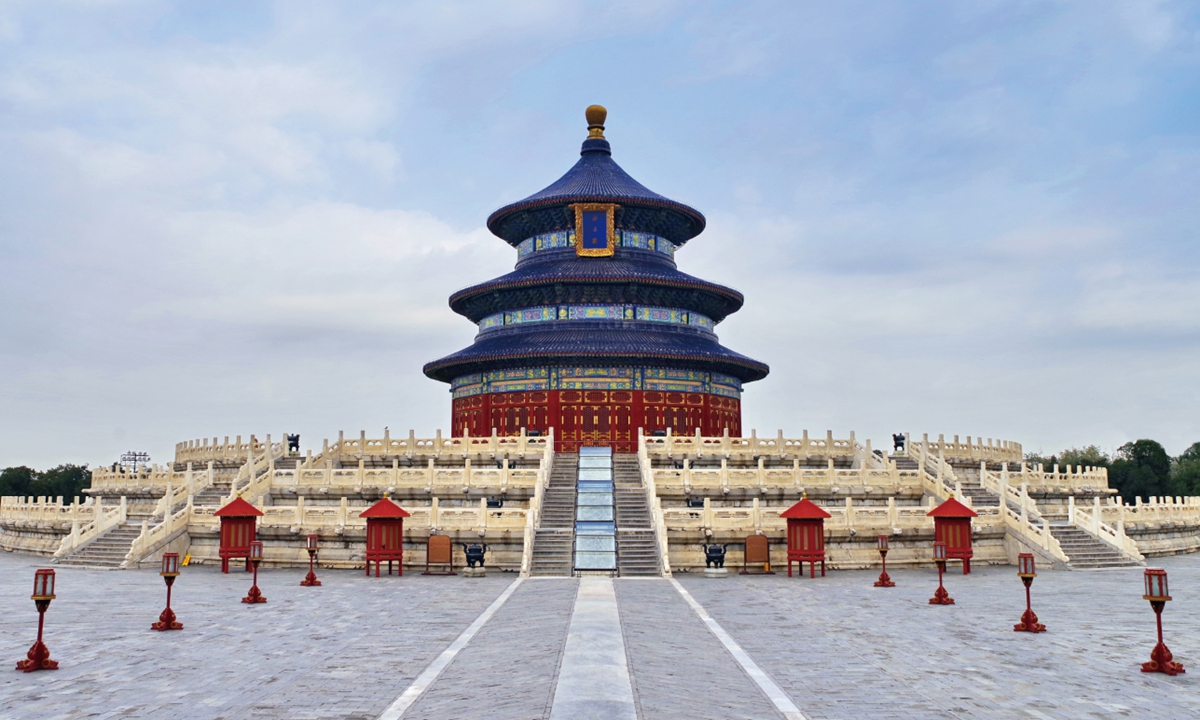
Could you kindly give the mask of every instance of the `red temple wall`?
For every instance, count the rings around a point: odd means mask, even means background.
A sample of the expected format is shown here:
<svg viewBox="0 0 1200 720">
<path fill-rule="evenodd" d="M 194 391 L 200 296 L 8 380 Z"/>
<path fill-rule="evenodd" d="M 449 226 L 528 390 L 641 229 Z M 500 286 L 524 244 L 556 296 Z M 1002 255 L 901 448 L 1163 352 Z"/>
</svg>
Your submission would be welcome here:
<svg viewBox="0 0 1200 720">
<path fill-rule="evenodd" d="M 697 428 L 705 436 L 741 436 L 740 400 L 711 394 L 638 390 L 548 390 L 483 394 L 453 399 L 453 435 L 489 436 L 494 428 L 499 435 L 518 435 L 521 429 L 545 433 L 553 426 L 556 437 L 556 451 L 571 452 L 582 446 L 612 446 L 616 452 L 636 452 L 639 426 L 647 435 L 670 427 L 672 434 L 693 434 Z"/>
</svg>

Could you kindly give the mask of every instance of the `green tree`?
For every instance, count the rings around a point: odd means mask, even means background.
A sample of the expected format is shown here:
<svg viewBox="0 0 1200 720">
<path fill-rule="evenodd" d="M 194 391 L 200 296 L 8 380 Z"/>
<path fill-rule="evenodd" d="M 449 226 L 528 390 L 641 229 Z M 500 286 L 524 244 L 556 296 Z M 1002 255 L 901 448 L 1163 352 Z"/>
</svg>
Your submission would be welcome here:
<svg viewBox="0 0 1200 720">
<path fill-rule="evenodd" d="M 4 468 L 0 473 L 0 496 L 27 496 L 35 494 L 33 490 L 34 483 L 38 476 L 37 470 L 24 466 Z"/>
<path fill-rule="evenodd" d="M 1116 488 L 1124 500 L 1132 503 L 1139 497 L 1146 498 L 1165 495 L 1171 492 L 1171 459 L 1160 443 L 1148 439 L 1143 439 L 1124 444 L 1117 450 L 1109 472 L 1109 486 Z"/>
<path fill-rule="evenodd" d="M 1103 467 L 1110 467 L 1110 457 L 1096 445 L 1089 445 L 1082 448 L 1070 448 L 1061 452 L 1058 461 L 1060 465 Z"/>
<path fill-rule="evenodd" d="M 63 497 L 65 503 L 70 503 L 74 497 L 79 497 L 82 503 L 83 497 L 82 490 L 90 486 L 91 480 L 91 471 L 84 465 L 63 464 L 39 474 L 34 483 L 34 495 L 52 497 Z"/>
<path fill-rule="evenodd" d="M 1173 494 L 1180 495 L 1200 495 L 1200 441 L 1192 445 L 1173 462 L 1171 470 L 1171 486 Z"/>
</svg>

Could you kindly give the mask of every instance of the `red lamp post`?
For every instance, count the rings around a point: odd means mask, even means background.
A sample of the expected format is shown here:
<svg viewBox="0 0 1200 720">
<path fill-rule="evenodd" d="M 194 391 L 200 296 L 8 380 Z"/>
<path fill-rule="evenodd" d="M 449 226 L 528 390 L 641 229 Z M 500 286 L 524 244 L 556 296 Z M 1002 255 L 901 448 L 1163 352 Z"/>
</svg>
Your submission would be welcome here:
<svg viewBox="0 0 1200 720">
<path fill-rule="evenodd" d="M 883 567 L 878 580 L 874 584 L 875 587 L 893 587 L 895 584 L 886 571 L 886 558 L 889 548 L 889 536 L 880 534 L 877 538 L 877 546 L 880 554 Z"/>
<path fill-rule="evenodd" d="M 1163 642 L 1161 614 L 1166 602 L 1171 600 L 1168 590 L 1167 572 L 1163 569 L 1155 568 L 1147 568 L 1144 573 L 1145 585 L 1145 592 L 1144 599 L 1149 601 L 1156 615 L 1158 639 L 1157 644 L 1151 653 L 1151 661 L 1142 664 L 1142 672 L 1161 672 L 1172 676 L 1186 673 L 1181 663 L 1173 662 L 1173 655 Z"/>
<path fill-rule="evenodd" d="M 318 548 L 318 544 L 319 538 L 317 534 L 309 534 L 307 537 L 307 551 L 309 556 L 310 568 L 306 577 L 299 585 L 308 587 L 315 586 L 321 586 L 321 582 L 317 578 L 314 571 L 314 563 Z"/>
<path fill-rule="evenodd" d="M 945 543 L 939 541 L 934 543 L 934 562 L 937 564 L 939 576 L 939 586 L 933 598 L 929 599 L 930 604 L 946 605 L 953 604 L 955 602 L 948 594 L 943 585 L 943 578 L 945 567 L 947 560 L 947 549 Z"/>
<path fill-rule="evenodd" d="M 1014 631 L 1023 631 L 1036 633 L 1046 631 L 1046 626 L 1038 621 L 1038 618 L 1031 608 L 1030 588 L 1033 580 L 1036 576 L 1034 555 L 1030 553 L 1020 553 L 1018 557 L 1018 575 L 1025 586 L 1027 606 L 1026 610 L 1022 615 L 1019 623 L 1014 626 Z"/>
<path fill-rule="evenodd" d="M 259 566 L 263 559 L 263 545 L 261 541 L 254 540 L 250 543 L 249 548 L 248 559 L 253 567 L 253 584 L 247 596 L 242 599 L 243 603 L 249 604 L 266 603 L 267 599 L 262 594 L 257 585 L 257 573 Z"/>
<path fill-rule="evenodd" d="M 49 670 L 58 669 L 58 662 L 50 659 L 50 654 L 48 648 L 43 641 L 44 615 L 51 601 L 56 597 L 54 592 L 55 582 L 55 571 L 51 569 L 39 569 L 35 572 L 34 589 L 31 597 L 34 601 L 39 613 L 39 619 L 37 640 L 27 653 L 27 659 L 19 661 L 16 665 L 16 669 L 31 672 L 38 670 Z"/>
<path fill-rule="evenodd" d="M 151 625 L 151 629 L 160 631 L 175 630 L 183 630 L 183 625 L 176 621 L 176 616 L 170 607 L 172 587 L 175 580 L 179 575 L 179 553 L 163 553 L 160 574 L 166 583 L 167 591 L 166 609 L 161 614 L 159 620 Z"/>
</svg>

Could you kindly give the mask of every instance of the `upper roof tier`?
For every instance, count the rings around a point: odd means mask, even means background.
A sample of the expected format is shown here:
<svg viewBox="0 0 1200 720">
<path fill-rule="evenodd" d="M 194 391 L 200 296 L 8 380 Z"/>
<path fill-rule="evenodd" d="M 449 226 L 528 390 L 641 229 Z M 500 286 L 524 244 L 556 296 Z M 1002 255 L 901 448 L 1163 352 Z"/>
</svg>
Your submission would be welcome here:
<svg viewBox="0 0 1200 720">
<path fill-rule="evenodd" d="M 582 202 L 614 203 L 619 205 L 613 222 L 617 228 L 653 233 L 679 246 L 701 233 L 707 225 L 704 216 L 697 210 L 651 191 L 632 178 L 612 159 L 610 145 L 603 135 L 606 112 L 600 105 L 587 108 L 590 135 L 582 144 L 580 160 L 563 176 L 546 188 L 524 199 L 495 210 L 486 222 L 491 231 L 514 246 L 534 235 L 574 227 L 575 217 L 569 205 Z"/>
</svg>

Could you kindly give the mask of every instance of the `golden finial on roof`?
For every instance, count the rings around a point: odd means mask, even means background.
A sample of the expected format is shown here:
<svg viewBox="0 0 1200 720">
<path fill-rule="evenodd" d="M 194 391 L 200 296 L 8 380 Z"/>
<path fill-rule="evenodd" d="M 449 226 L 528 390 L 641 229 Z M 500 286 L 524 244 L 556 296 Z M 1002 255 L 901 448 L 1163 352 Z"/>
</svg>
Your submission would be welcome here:
<svg viewBox="0 0 1200 720">
<path fill-rule="evenodd" d="M 590 105 L 585 111 L 585 116 L 588 122 L 589 138 L 604 138 L 603 130 L 607 114 L 606 108 L 600 105 Z"/>
<path fill-rule="evenodd" d="M 237 498 L 241 498 L 242 496 L 242 491 L 238 491 L 237 494 Z"/>
</svg>

